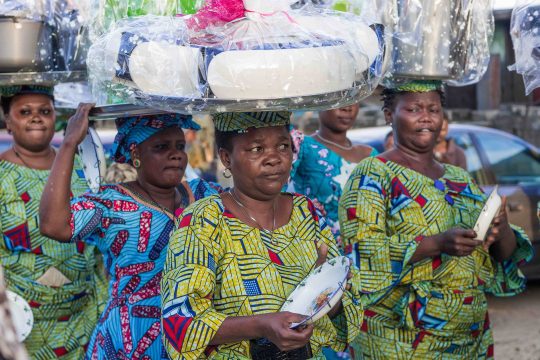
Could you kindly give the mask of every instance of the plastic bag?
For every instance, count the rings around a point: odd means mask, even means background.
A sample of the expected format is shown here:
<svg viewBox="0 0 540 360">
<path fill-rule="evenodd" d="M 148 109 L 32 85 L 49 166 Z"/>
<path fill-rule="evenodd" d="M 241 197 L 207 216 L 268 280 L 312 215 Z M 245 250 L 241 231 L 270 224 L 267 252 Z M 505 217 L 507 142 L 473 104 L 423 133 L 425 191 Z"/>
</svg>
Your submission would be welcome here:
<svg viewBox="0 0 540 360">
<path fill-rule="evenodd" d="M 514 70 L 523 76 L 526 95 L 529 95 L 535 88 L 540 87 L 540 0 L 519 0 L 514 8 L 512 12 L 510 33 L 512 38 L 514 48 L 516 63 L 508 68 Z"/>
<path fill-rule="evenodd" d="M 206 7 L 200 13 L 190 17 L 168 17 L 148 16 L 121 21 L 107 34 L 94 43 L 89 53 L 88 64 L 95 90 L 110 92 L 127 102 L 171 111 L 198 112 L 325 108 L 348 105 L 368 95 L 375 89 L 382 74 L 381 66 L 384 43 L 381 26 L 369 26 L 358 16 L 326 9 L 304 8 L 292 11 L 288 6 L 290 2 L 286 0 L 287 8 L 276 10 L 277 3 L 265 3 L 271 9 L 246 10 L 246 16 L 227 22 Z M 256 0 L 245 1 L 252 9 L 259 5 Z"/>
<path fill-rule="evenodd" d="M 401 77 L 410 78 L 447 80 L 449 85 L 458 86 L 469 85 L 479 81 L 487 69 L 490 57 L 489 48 L 493 36 L 494 22 L 492 12 L 492 0 L 398 0 L 385 2 L 386 24 L 392 34 L 392 59 L 388 76 L 389 81 Z"/>
</svg>

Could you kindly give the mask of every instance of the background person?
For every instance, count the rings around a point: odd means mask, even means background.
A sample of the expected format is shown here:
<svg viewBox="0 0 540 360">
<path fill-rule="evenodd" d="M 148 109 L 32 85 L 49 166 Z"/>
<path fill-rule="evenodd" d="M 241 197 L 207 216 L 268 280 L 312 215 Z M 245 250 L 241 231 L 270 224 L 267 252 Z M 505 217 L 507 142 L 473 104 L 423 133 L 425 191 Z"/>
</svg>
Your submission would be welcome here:
<svg viewBox="0 0 540 360">
<path fill-rule="evenodd" d="M 355 145 L 347 137 L 347 133 L 353 126 L 359 111 L 359 105 L 355 104 L 347 107 L 319 112 L 319 128 L 312 136 L 307 136 L 296 130 L 292 131 L 294 150 L 294 160 L 287 190 L 305 195 L 311 199 L 326 218 L 332 232 L 340 245 L 340 234 L 338 218 L 338 204 L 344 185 L 358 162 L 365 158 L 376 154 L 377 150 L 365 145 Z"/>
<path fill-rule="evenodd" d="M 39 233 L 38 209 L 42 193 L 57 151 L 50 146 L 54 134 L 55 116 L 52 87 L 26 85 L 2 88 L 2 107 L 5 115 L 8 132 L 13 136 L 13 146 L 0 155 L 0 232 L 4 236 L 0 246 L 0 258 L 4 270 L 7 288 L 21 296 L 31 305 L 34 317 L 34 326 L 24 344 L 32 358 L 51 359 L 61 356 L 66 359 L 82 359 L 99 314 L 105 291 L 105 282 L 96 262 L 96 254 L 94 246 L 86 246 L 81 242 L 62 244 L 53 241 Z M 80 195 L 88 189 L 79 159 L 75 157 L 75 167 L 66 173 L 66 180 L 75 195 Z"/>
<path fill-rule="evenodd" d="M 341 351 L 359 332 L 361 307 L 351 292 L 346 291 L 339 306 L 335 307 L 329 316 L 324 316 L 313 325 L 297 330 L 290 329 L 290 323 L 302 321 L 303 316 L 279 311 L 287 297 L 316 265 L 339 255 L 335 241 L 324 220 L 307 197 L 280 192 L 288 179 L 292 160 L 291 142 L 288 129 L 290 116 L 288 112 L 267 112 L 263 113 L 226 113 L 215 115 L 216 135 L 221 161 L 232 178 L 234 185 L 228 192 L 208 197 L 191 205 L 184 213 L 170 243 L 162 282 L 164 343 L 171 359 L 208 357 L 243 359 L 304 359 L 321 356 L 321 347 L 328 346 Z M 267 338 L 271 343 L 261 344 L 260 338 Z"/>
<path fill-rule="evenodd" d="M 455 143 L 454 139 L 448 137 L 449 125 L 449 121 L 446 113 L 443 112 L 443 124 L 438 138 L 437 143 L 434 149 L 434 155 L 436 159 L 440 162 L 457 166 L 467 170 L 467 165 L 466 158 L 464 150 Z"/>
<path fill-rule="evenodd" d="M 396 147 L 376 157 L 362 161 L 352 174 L 340 203 L 340 218 L 346 251 L 360 269 L 352 282 L 360 291 L 365 309 L 365 318 L 355 356 L 373 359 L 406 358 L 433 359 L 447 358 L 476 359 L 493 358 L 493 340 L 487 309 L 486 293 L 503 296 L 515 295 L 524 290 L 526 280 L 516 266 L 531 259 L 533 254 L 530 242 L 522 231 L 509 225 L 504 206 L 493 222 L 491 230 L 484 243 L 474 240 L 476 234 L 472 229 L 484 204 L 485 196 L 465 170 L 451 165 L 442 165 L 433 158 L 433 151 L 442 126 L 442 92 L 437 82 L 416 82 L 383 91 L 385 117 L 395 133 Z"/>
<path fill-rule="evenodd" d="M 198 129 L 198 125 L 190 117 L 173 114 L 122 118 L 116 120 L 118 131 L 114 145 L 114 160 L 119 163 L 128 163 L 137 170 L 136 180 L 124 183 L 102 187 L 97 194 L 87 194 L 69 201 L 70 185 L 66 174 L 70 174 L 77 146 L 86 136 L 88 125 L 88 113 L 92 105 L 82 104 L 69 122 L 63 142 L 53 166 L 40 207 L 41 231 L 61 242 L 83 242 L 95 245 L 104 255 L 106 268 L 110 278 L 108 300 L 88 347 L 87 358 L 98 359 L 166 359 L 161 339 L 161 308 L 160 281 L 170 235 L 182 210 L 192 202 L 214 191 L 199 179 L 183 184 L 182 179 L 188 160 L 184 151 L 185 141 L 182 128 Z"/>
</svg>

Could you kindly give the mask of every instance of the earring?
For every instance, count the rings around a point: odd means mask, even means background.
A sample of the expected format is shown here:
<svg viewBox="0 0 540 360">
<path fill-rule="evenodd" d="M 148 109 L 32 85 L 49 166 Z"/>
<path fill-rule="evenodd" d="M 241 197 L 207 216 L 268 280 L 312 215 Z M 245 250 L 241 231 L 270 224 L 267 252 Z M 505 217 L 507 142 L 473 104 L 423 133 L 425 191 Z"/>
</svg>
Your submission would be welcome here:
<svg viewBox="0 0 540 360">
<path fill-rule="evenodd" d="M 138 159 L 133 159 L 133 166 L 138 169 L 139 168 L 141 167 L 141 161 Z"/>
<path fill-rule="evenodd" d="M 222 173 L 224 177 L 228 179 L 232 177 L 232 173 L 231 173 L 229 168 L 225 168 Z"/>
</svg>

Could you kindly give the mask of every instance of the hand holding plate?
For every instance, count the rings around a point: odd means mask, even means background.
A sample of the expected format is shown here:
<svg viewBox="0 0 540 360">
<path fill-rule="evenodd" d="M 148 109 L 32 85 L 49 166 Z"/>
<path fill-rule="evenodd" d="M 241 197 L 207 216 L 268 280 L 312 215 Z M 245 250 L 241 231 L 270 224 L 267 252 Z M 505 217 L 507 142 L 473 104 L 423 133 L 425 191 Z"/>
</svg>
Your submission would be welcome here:
<svg viewBox="0 0 540 360">
<path fill-rule="evenodd" d="M 314 326 L 313 324 L 304 324 L 306 325 L 294 329 L 290 328 L 292 323 L 299 323 L 303 321 L 305 316 L 285 311 L 284 312 L 272 313 L 261 315 L 261 323 L 263 327 L 263 336 L 276 345 L 281 351 L 288 351 L 296 349 L 306 345 L 309 341 L 312 335 Z"/>
<path fill-rule="evenodd" d="M 492 225 L 489 231 L 484 244 L 484 249 L 487 251 L 495 243 L 502 241 L 506 238 L 513 236 L 513 232 L 508 220 L 506 209 L 507 197 L 503 195 L 501 208 L 497 216 L 493 220 Z"/>
<path fill-rule="evenodd" d="M 89 122 L 89 113 L 92 108 L 94 104 L 85 103 L 81 103 L 78 107 L 75 114 L 69 119 L 65 134 L 63 143 L 75 147 L 83 141 L 87 134 Z"/>
<path fill-rule="evenodd" d="M 438 235 L 437 242 L 440 252 L 453 256 L 469 256 L 480 243 L 475 240 L 476 234 L 474 230 L 470 229 L 453 228 Z"/>
</svg>

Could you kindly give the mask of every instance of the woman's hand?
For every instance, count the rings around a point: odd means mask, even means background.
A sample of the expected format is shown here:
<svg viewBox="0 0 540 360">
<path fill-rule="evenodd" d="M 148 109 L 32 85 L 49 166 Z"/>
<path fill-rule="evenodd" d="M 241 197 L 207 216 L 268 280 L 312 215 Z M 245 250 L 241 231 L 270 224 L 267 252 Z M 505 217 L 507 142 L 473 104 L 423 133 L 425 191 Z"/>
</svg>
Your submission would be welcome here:
<svg viewBox="0 0 540 360">
<path fill-rule="evenodd" d="M 259 321 L 262 325 L 264 338 L 265 337 L 273 343 L 282 351 L 290 351 L 304 346 L 309 342 L 313 332 L 314 325 L 310 324 L 303 327 L 292 329 L 290 327 L 292 323 L 299 323 L 305 319 L 305 316 L 288 312 L 279 312 L 259 315 Z"/>
<path fill-rule="evenodd" d="M 475 231 L 470 229 L 453 228 L 438 235 L 438 245 L 440 252 L 453 256 L 467 256 L 471 254 L 477 246 L 482 243 L 474 239 L 476 235 Z"/>
<path fill-rule="evenodd" d="M 89 111 L 93 108 L 95 104 L 85 103 L 81 103 L 78 107 L 75 114 L 69 119 L 68 123 L 64 137 L 63 144 L 73 147 L 75 147 L 80 144 L 87 135 L 89 120 Z"/>
<path fill-rule="evenodd" d="M 502 205 L 498 215 L 493 219 L 491 228 L 489 230 L 483 245 L 485 250 L 490 252 L 497 261 L 502 261 L 508 259 L 513 252 L 516 246 L 516 238 L 514 232 L 509 224 L 506 209 L 507 198 L 503 195 L 502 200 Z"/>
</svg>

